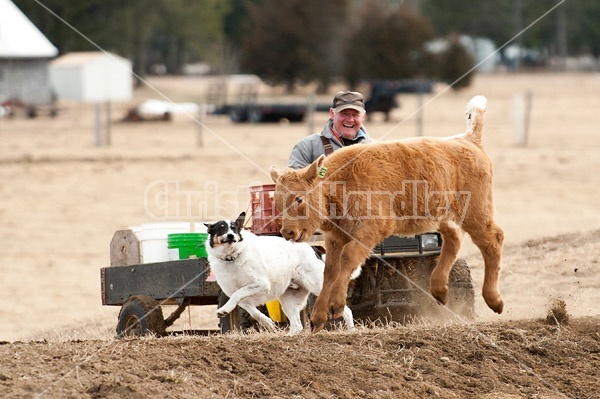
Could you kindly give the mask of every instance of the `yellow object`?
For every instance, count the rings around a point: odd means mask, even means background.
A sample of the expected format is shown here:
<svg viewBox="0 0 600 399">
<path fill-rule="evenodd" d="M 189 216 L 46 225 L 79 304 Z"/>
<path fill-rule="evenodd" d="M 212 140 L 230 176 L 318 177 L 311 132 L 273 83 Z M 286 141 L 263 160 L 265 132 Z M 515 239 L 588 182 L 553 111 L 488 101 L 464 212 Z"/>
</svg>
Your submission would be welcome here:
<svg viewBox="0 0 600 399">
<path fill-rule="evenodd" d="M 281 323 L 282 322 L 287 322 L 287 319 L 281 308 L 281 306 L 278 300 L 272 300 L 274 301 L 270 301 L 266 302 L 266 305 L 269 317 L 275 322 Z"/>
</svg>

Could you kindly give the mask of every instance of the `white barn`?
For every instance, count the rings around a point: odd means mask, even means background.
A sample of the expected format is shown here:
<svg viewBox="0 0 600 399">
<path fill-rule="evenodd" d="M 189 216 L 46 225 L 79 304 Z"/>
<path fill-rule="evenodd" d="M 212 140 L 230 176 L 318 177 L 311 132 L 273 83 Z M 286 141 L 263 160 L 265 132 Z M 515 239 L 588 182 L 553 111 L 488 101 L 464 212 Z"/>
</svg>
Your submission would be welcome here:
<svg viewBox="0 0 600 399">
<path fill-rule="evenodd" d="M 97 51 L 98 52 L 78 52 L 68 53 L 52 61 L 50 65 L 50 80 L 59 99 L 73 101 L 94 102 L 117 101 L 127 101 L 132 97 L 133 85 L 132 65 L 130 61 L 115 54 Z"/>
<path fill-rule="evenodd" d="M 0 102 L 11 99 L 17 100 L 29 106 L 48 104 L 53 101 L 53 93 L 49 82 L 48 67 L 49 61 L 58 55 L 58 50 L 37 28 L 21 11 L 11 0 L 0 0 Z"/>
</svg>

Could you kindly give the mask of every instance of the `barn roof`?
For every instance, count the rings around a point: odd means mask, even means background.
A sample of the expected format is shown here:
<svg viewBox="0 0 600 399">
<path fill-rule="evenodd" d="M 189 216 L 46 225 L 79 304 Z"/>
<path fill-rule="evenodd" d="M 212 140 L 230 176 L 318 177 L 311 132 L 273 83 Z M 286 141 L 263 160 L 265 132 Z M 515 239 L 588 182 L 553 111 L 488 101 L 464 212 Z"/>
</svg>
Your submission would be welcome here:
<svg viewBox="0 0 600 399">
<path fill-rule="evenodd" d="M 52 67 L 77 67 L 84 66 L 97 60 L 106 58 L 113 60 L 119 60 L 125 62 L 129 62 L 128 60 L 115 54 L 109 52 L 101 51 L 92 51 L 88 52 L 75 52 L 67 53 L 55 59 L 51 63 Z"/>
<path fill-rule="evenodd" d="M 50 58 L 54 57 L 58 54 L 58 50 L 21 11 L 11 0 L 0 0 L 0 58 Z"/>
</svg>

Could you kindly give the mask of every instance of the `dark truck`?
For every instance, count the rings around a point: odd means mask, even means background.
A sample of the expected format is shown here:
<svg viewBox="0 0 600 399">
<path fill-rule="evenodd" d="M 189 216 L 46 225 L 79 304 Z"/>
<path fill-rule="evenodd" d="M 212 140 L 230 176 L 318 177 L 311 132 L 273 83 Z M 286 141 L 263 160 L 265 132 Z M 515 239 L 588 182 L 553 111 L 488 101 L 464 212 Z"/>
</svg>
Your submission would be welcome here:
<svg viewBox="0 0 600 399">
<path fill-rule="evenodd" d="M 433 83 L 429 80 L 407 79 L 403 80 L 379 80 L 371 82 L 371 90 L 369 98 L 365 102 L 365 107 L 368 115 L 378 112 L 382 112 L 386 121 L 390 120 L 390 113 L 392 109 L 400 106 L 396 96 L 399 94 L 418 94 L 431 93 L 433 90 Z"/>
<path fill-rule="evenodd" d="M 307 112 L 308 106 L 301 104 L 267 103 L 249 103 L 247 104 L 239 104 L 226 106 L 222 112 L 228 114 L 232 122 L 238 123 L 247 122 L 255 123 L 278 122 L 284 119 L 290 122 L 302 122 Z"/>
<path fill-rule="evenodd" d="M 235 123 L 249 122 L 253 123 L 278 122 L 284 119 L 290 122 L 302 122 L 309 112 L 311 106 L 317 112 L 328 112 L 332 104 L 322 104 L 296 103 L 280 101 L 260 102 L 255 94 L 241 96 L 237 103 L 231 104 L 220 104 L 212 109 L 211 114 L 228 115 L 231 121 Z M 378 112 L 382 112 L 388 122 L 391 110 L 400 106 L 397 98 L 397 94 L 408 94 L 431 93 L 433 89 L 433 83 L 429 80 L 405 79 L 407 80 L 380 80 L 371 82 L 371 88 L 370 93 L 365 102 L 365 107 L 368 115 Z"/>
</svg>

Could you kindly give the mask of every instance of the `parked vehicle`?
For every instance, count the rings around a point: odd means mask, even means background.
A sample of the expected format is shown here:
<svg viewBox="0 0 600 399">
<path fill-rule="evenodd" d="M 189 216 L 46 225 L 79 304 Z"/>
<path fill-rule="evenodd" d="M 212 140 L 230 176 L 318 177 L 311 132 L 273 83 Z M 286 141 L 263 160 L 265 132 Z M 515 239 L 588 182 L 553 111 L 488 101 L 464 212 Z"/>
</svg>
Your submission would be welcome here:
<svg viewBox="0 0 600 399">
<path fill-rule="evenodd" d="M 226 115 L 235 123 L 243 123 L 248 122 L 255 123 L 278 122 L 284 119 L 290 122 L 302 122 L 312 109 L 318 112 L 328 112 L 331 107 L 330 103 L 309 104 L 309 101 L 296 101 L 259 98 L 259 88 L 260 79 L 253 75 L 236 75 L 227 79 L 221 80 L 213 84 L 209 89 L 206 100 L 209 105 L 209 113 L 216 115 Z M 368 116 L 378 112 L 384 113 L 385 120 L 389 120 L 391 110 L 400 106 L 397 94 L 407 94 L 430 93 L 434 90 L 432 80 L 408 79 L 401 80 L 378 80 L 370 83 L 370 92 L 365 102 L 365 106 Z M 228 86 L 234 87 L 236 95 L 228 96 Z"/>
<path fill-rule="evenodd" d="M 433 89 L 433 85 L 431 81 L 425 80 L 405 79 L 407 80 L 379 80 L 371 83 L 371 92 L 369 97 L 365 102 L 365 106 L 368 116 L 376 112 L 382 112 L 386 121 L 390 120 L 390 114 L 391 110 L 401 106 L 396 96 L 399 94 L 408 94 L 431 93 Z"/>
<path fill-rule="evenodd" d="M 232 122 L 239 123 L 248 122 L 255 123 L 278 122 L 284 119 L 290 122 L 299 122 L 303 121 L 307 112 L 307 106 L 303 104 L 293 104 L 271 103 L 265 104 L 252 103 L 248 104 L 234 104 L 225 106 L 224 108 L 213 113 L 226 113 L 230 118 Z"/>
</svg>

